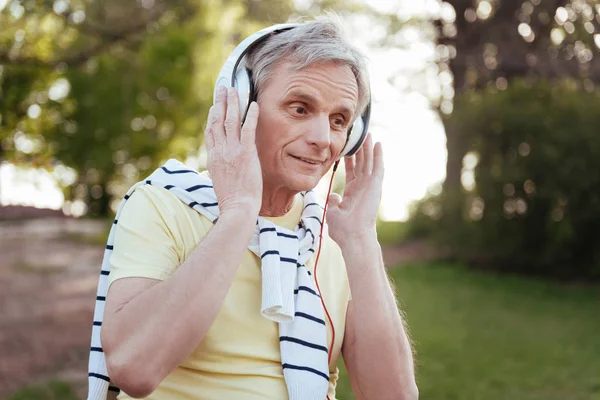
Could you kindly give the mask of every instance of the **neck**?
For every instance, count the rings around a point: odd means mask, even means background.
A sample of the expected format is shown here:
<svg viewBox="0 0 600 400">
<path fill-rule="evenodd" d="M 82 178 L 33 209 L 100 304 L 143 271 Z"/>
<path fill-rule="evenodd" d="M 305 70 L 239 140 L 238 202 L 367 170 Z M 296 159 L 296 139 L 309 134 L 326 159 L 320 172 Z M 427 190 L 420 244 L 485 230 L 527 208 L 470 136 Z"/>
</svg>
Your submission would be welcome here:
<svg viewBox="0 0 600 400">
<path fill-rule="evenodd" d="M 280 188 L 269 188 L 265 186 L 263 188 L 262 203 L 259 215 L 265 217 L 278 217 L 284 215 L 289 212 L 293 205 L 294 199 L 297 193 L 286 188 L 278 187 Z"/>
</svg>

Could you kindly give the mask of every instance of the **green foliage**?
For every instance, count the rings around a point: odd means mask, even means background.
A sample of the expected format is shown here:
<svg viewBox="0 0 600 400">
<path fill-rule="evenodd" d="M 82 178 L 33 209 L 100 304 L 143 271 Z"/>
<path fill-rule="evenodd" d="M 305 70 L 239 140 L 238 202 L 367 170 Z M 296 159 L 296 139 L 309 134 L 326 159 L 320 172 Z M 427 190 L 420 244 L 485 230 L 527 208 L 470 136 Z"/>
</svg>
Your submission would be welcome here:
<svg viewBox="0 0 600 400">
<path fill-rule="evenodd" d="M 596 333 L 600 328 L 600 321 L 597 316 L 600 305 L 600 291 L 598 286 L 566 286 L 511 276 L 486 273 L 470 270 L 460 265 L 441 264 L 407 266 L 389 270 L 390 276 L 395 282 L 400 305 L 404 311 L 416 351 L 417 379 L 421 398 L 431 400 L 470 400 L 475 399 L 498 400 L 512 399 L 527 400 L 587 400 L 600 398 L 600 376 L 592 371 L 600 371 L 600 338 Z M 343 400 L 354 399 L 344 370 L 338 386 L 338 399 Z"/>
<path fill-rule="evenodd" d="M 51 170 L 58 165 L 66 165 L 77 173 L 77 181 L 66 184 L 66 200 L 84 200 L 91 216 L 105 216 L 111 213 L 111 200 L 120 198 L 131 184 L 143 178 L 160 163 L 171 157 L 182 159 L 198 155 L 208 110 L 211 105 L 214 80 L 225 58 L 242 37 L 266 25 L 285 21 L 292 11 L 292 0 L 254 2 L 227 0 L 206 2 L 195 0 L 158 0 L 150 2 L 92 1 L 74 1 L 59 3 L 9 0 L 0 12 L 0 92 L 0 158 L 19 165 L 44 167 Z M 63 94 L 58 97 L 56 89 L 62 85 Z"/>
<path fill-rule="evenodd" d="M 91 70 L 75 70 L 67 74 L 71 87 L 71 97 L 77 100 L 77 106 L 69 121 L 53 138 L 58 145 L 57 157 L 67 165 L 86 174 L 80 176 L 80 184 L 84 185 L 83 195 L 87 198 L 91 213 L 104 215 L 108 212 L 105 191 L 110 190 L 110 195 L 122 195 L 124 187 L 142 178 L 164 158 L 189 156 L 200 145 L 202 120 L 208 108 L 208 96 L 196 96 L 191 90 L 194 71 L 192 56 L 194 50 L 193 31 L 184 27 L 173 26 L 159 34 L 148 38 L 138 51 L 122 58 L 106 55 L 99 57 Z M 99 185 L 102 191 L 96 196 L 88 190 L 95 185 Z M 109 183 L 124 182 L 123 186 L 111 190 Z M 94 208 L 95 198 L 103 202 Z"/>
<path fill-rule="evenodd" d="M 12 394 L 7 400 L 77 400 L 76 394 L 69 384 L 61 381 L 51 381 L 45 384 L 29 386 L 23 388 Z"/>
<path fill-rule="evenodd" d="M 475 188 L 455 200 L 436 195 L 420 202 L 412 214 L 412 230 L 425 236 L 430 231 L 440 243 L 450 245 L 457 255 L 505 269 L 564 278 L 600 278 L 600 255 L 596 241 L 597 232 L 600 227 L 600 138 L 597 133 L 600 122 L 600 92 L 584 92 L 573 89 L 569 83 L 512 81 L 506 90 L 469 91 L 456 98 L 455 109 L 447 122 L 451 128 L 469 136 L 469 151 L 479 159 L 474 170 Z M 448 221 L 442 213 L 451 201 L 458 201 L 464 211 L 462 221 Z"/>
</svg>

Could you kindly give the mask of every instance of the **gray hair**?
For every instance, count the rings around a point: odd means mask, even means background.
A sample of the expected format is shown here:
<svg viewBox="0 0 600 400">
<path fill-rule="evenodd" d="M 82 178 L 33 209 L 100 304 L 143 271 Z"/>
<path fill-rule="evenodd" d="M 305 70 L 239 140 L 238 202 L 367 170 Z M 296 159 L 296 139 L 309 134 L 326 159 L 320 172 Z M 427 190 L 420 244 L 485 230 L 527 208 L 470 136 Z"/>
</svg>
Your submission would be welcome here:
<svg viewBox="0 0 600 400">
<path fill-rule="evenodd" d="M 269 83 L 273 73 L 273 68 L 283 61 L 290 62 L 295 70 L 299 70 L 314 64 L 333 61 L 350 67 L 356 79 L 358 90 L 358 102 L 355 117 L 360 116 L 370 101 L 370 90 L 366 56 L 351 44 L 348 39 L 341 18 L 335 14 L 330 13 L 301 24 L 293 29 L 273 34 L 246 55 L 246 67 L 252 71 L 252 77 L 257 93 Z"/>
</svg>

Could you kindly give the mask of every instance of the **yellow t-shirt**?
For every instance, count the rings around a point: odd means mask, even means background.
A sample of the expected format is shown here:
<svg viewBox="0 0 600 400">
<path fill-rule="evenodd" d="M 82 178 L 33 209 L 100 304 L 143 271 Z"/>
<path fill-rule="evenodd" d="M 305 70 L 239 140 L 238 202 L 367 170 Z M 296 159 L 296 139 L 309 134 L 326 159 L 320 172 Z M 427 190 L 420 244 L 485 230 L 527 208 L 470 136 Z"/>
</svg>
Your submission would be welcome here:
<svg viewBox="0 0 600 400">
<path fill-rule="evenodd" d="M 205 337 L 183 363 L 174 370 L 147 399 L 156 400 L 224 400 L 281 400 L 288 399 L 281 363 L 278 324 L 261 316 L 261 269 L 259 257 L 247 250 L 219 313 Z M 109 285 L 116 280 L 125 277 L 142 277 L 163 280 L 168 279 L 214 225 L 208 219 L 189 207 L 166 189 L 145 185 L 136 189 L 123 208 L 115 231 L 115 245 L 110 261 Z M 324 235 L 318 270 L 318 280 L 322 295 L 335 327 L 335 342 L 331 358 L 329 396 L 333 400 L 338 376 L 337 362 L 343 341 L 347 306 L 350 299 L 349 283 L 341 250 L 332 239 Z M 297 195 L 291 210 L 285 216 L 268 218 L 275 224 L 294 230 L 299 221 L 303 208 L 302 196 Z M 328 347 L 331 342 L 331 327 L 327 318 Z M 315 255 L 306 266 L 313 272 Z M 131 399 L 125 393 L 121 392 L 117 399 Z"/>
</svg>

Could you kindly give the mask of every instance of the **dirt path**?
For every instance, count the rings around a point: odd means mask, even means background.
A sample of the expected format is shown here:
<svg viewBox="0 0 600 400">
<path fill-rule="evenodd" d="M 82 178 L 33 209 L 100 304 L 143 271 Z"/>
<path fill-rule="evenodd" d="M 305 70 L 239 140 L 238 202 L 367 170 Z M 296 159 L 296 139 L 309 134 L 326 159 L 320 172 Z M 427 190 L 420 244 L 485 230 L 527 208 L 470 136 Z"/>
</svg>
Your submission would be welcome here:
<svg viewBox="0 0 600 400">
<path fill-rule="evenodd" d="M 91 328 L 90 322 L 92 318 L 99 267 L 103 252 L 103 246 L 72 242 L 71 237 L 102 232 L 103 224 L 61 219 L 42 219 L 24 223 L 0 226 L 0 398 L 28 383 L 49 378 L 56 378 L 74 382 L 79 389 L 85 386 L 86 369 Z"/>
<path fill-rule="evenodd" d="M 87 372 L 88 351 L 98 273 L 103 254 L 103 246 L 99 244 L 90 244 L 81 239 L 89 235 L 100 235 L 105 227 L 100 223 L 60 219 L 41 219 L 23 223 L 0 224 L 0 399 L 26 384 L 52 379 L 59 379 L 71 383 L 82 399 L 87 388 Z M 384 260 L 388 266 L 426 257 L 427 250 L 422 243 L 408 243 L 399 247 L 384 247 Z"/>
</svg>

